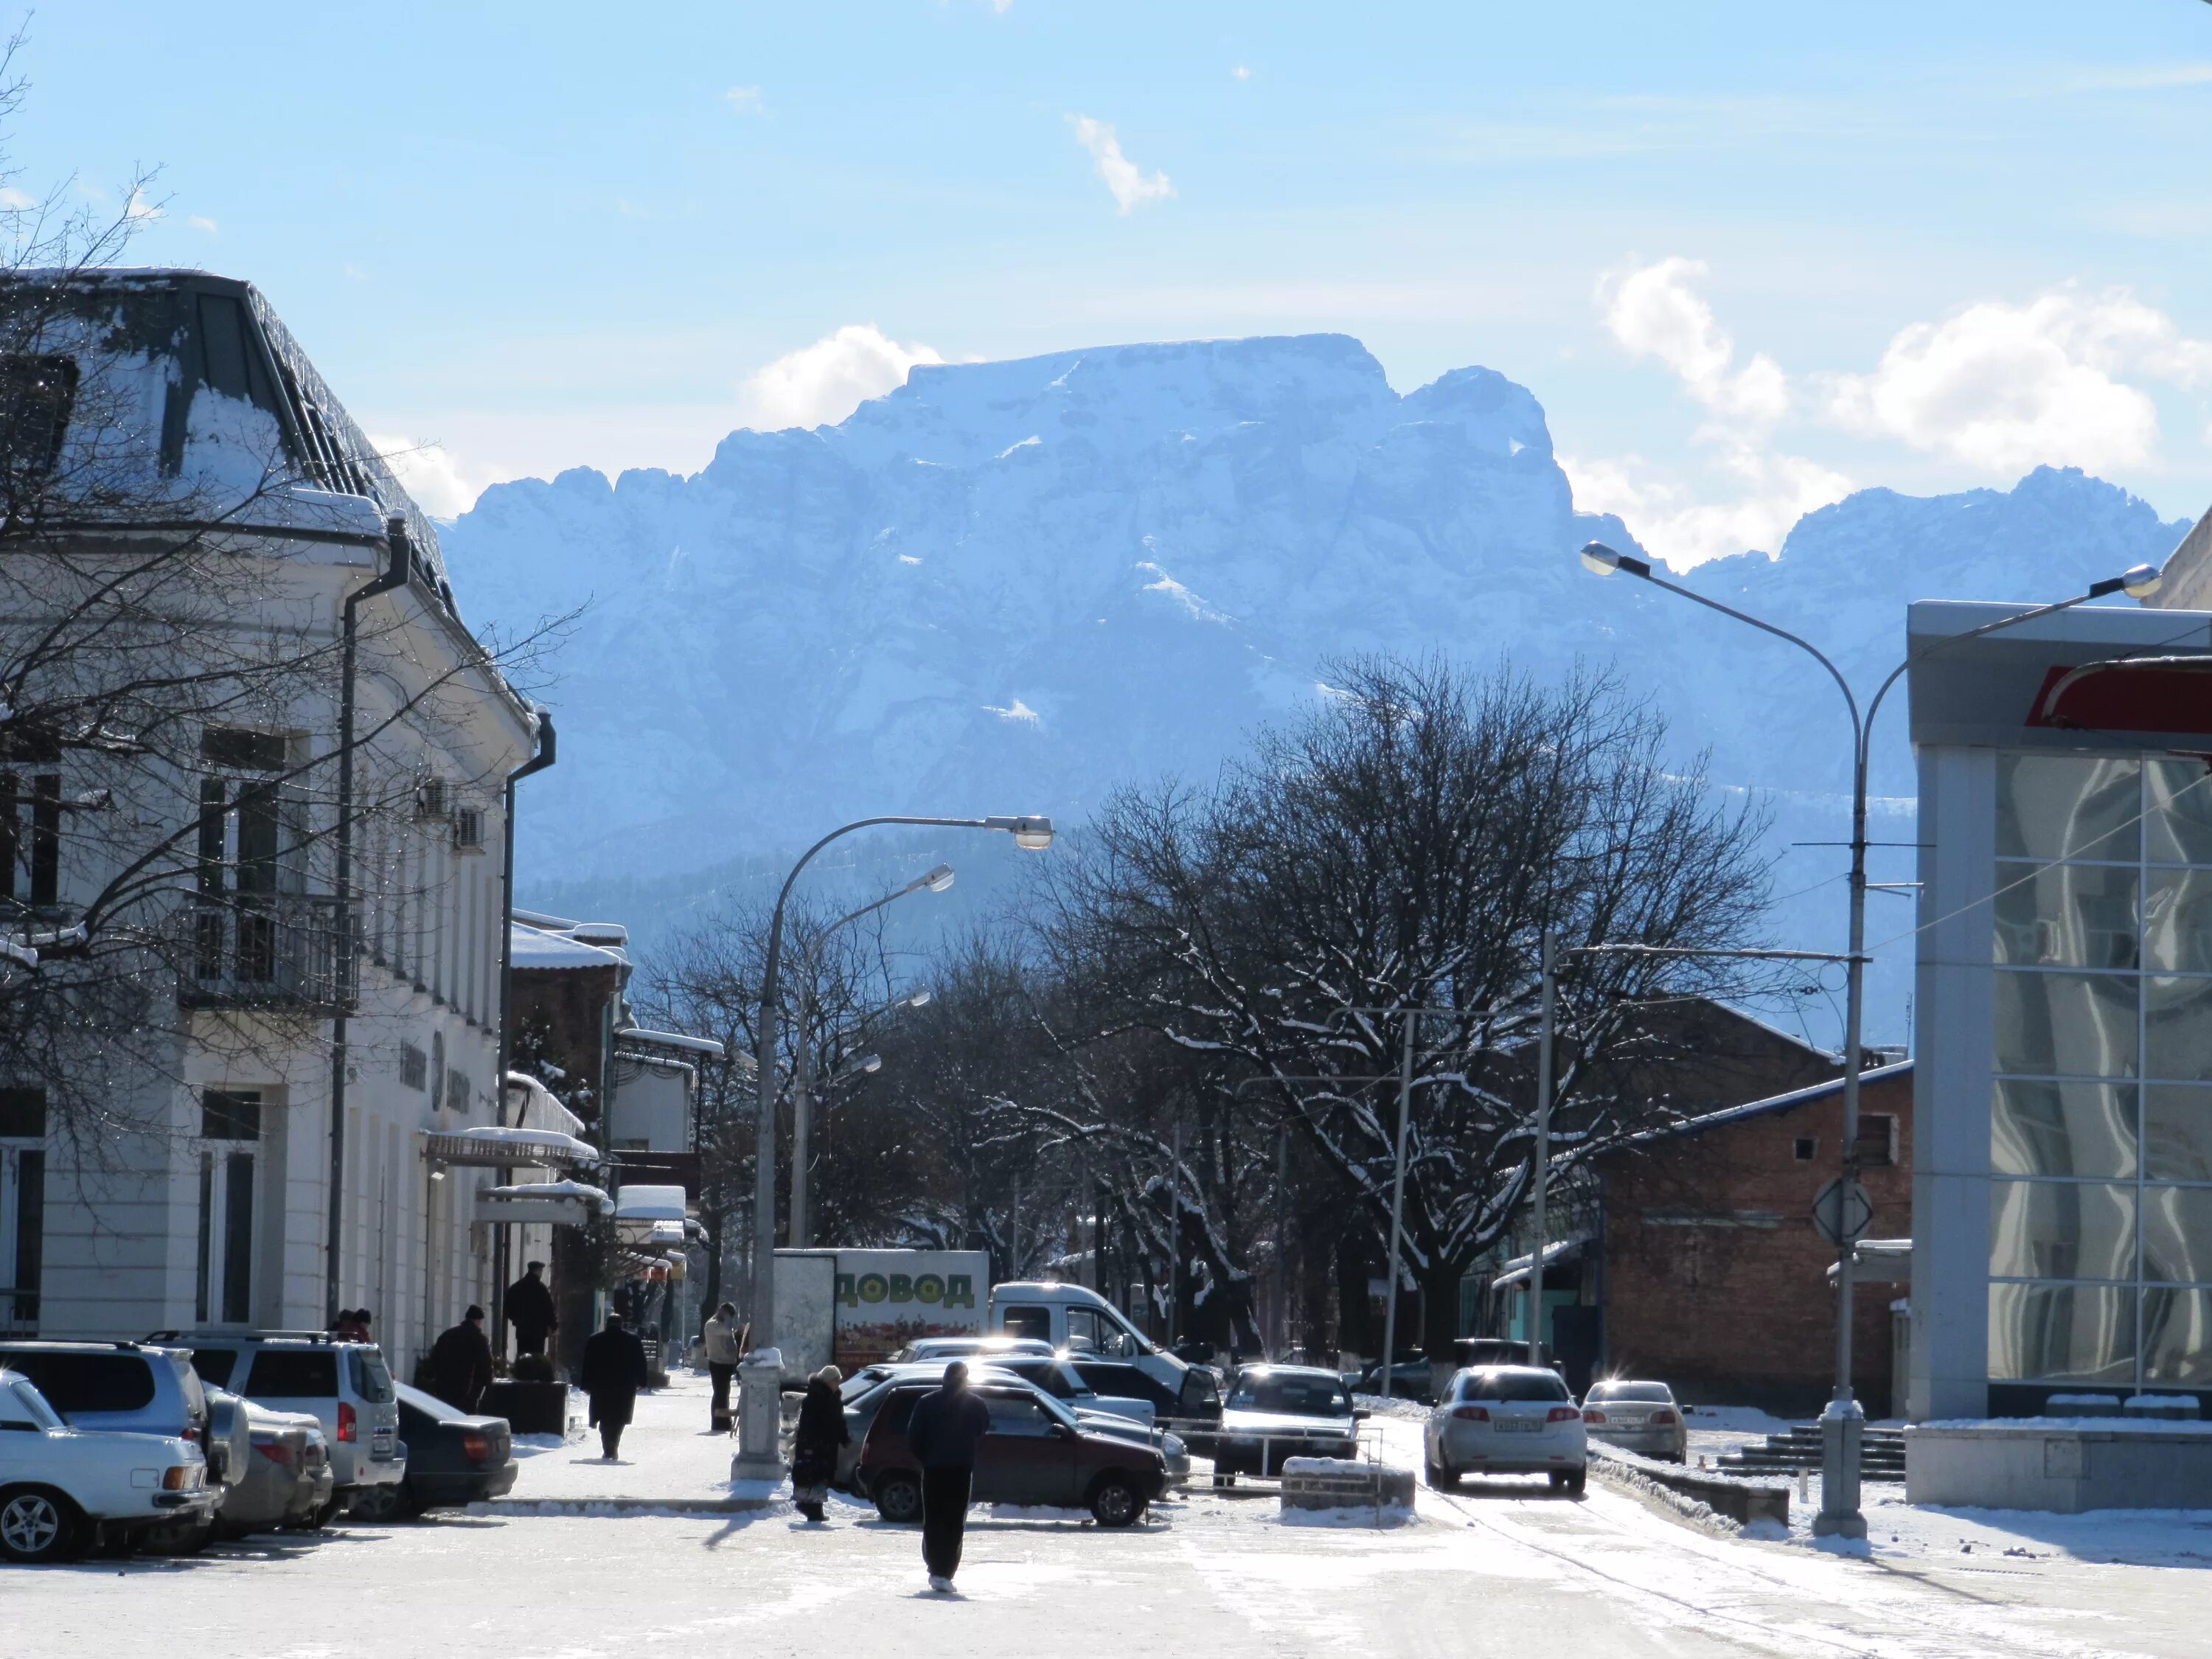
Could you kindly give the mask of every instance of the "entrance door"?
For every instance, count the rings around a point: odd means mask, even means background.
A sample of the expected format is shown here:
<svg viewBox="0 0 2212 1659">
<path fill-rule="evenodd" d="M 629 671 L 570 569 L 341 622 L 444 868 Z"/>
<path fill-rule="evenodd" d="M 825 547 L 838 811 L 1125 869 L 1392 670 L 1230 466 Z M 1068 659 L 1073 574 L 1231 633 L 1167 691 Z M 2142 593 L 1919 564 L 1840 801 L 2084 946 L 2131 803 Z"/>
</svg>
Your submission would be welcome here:
<svg viewBox="0 0 2212 1659">
<path fill-rule="evenodd" d="M 44 1091 L 34 1088 L 0 1089 L 0 1335 L 36 1335 L 43 1261 L 46 1158 L 46 1105 Z"/>
<path fill-rule="evenodd" d="M 257 1169 L 262 1103 L 258 1091 L 210 1090 L 202 1094 L 202 1148 L 198 1159 L 195 1316 L 198 1325 L 250 1325 L 253 1319 Z"/>
</svg>

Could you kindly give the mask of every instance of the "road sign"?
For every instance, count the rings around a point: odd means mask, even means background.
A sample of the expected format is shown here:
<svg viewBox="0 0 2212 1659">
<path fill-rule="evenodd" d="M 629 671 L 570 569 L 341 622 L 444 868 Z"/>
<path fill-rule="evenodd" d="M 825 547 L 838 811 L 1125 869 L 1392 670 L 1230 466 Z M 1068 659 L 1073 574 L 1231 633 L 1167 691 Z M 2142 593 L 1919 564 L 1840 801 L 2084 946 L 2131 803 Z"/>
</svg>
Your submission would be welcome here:
<svg viewBox="0 0 2212 1659">
<path fill-rule="evenodd" d="M 1865 1236 L 1872 1223 L 1874 1208 L 1871 1200 L 1863 1184 L 1837 1177 L 1828 1182 L 1815 1197 L 1812 1215 L 1819 1232 L 1832 1244 L 1855 1243 Z"/>
</svg>

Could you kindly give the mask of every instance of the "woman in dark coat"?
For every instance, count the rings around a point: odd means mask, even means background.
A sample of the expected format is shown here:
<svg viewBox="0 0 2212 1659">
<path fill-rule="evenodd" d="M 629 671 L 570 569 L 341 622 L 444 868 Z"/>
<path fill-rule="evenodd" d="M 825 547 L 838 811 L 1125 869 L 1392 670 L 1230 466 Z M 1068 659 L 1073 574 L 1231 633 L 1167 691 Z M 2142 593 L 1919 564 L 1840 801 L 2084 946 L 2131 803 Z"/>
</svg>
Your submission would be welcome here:
<svg viewBox="0 0 2212 1659">
<path fill-rule="evenodd" d="M 830 1484 L 835 1477 L 840 1449 L 850 1443 L 840 1395 L 841 1370 L 833 1364 L 826 1365 L 809 1381 L 793 1438 L 793 1483 L 794 1505 L 809 1522 L 822 1522 Z"/>
</svg>

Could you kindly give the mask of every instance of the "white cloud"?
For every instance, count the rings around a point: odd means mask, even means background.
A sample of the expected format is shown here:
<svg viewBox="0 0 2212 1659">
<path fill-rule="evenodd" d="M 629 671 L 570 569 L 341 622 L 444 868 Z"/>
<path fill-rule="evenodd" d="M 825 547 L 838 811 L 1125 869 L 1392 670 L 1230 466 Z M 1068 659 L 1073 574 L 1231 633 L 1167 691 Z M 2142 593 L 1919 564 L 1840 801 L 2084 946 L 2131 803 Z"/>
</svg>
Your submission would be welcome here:
<svg viewBox="0 0 2212 1659">
<path fill-rule="evenodd" d="M 1994 300 L 1973 303 L 1942 323 L 1915 323 L 1897 333 L 1872 374 L 1826 376 L 1829 416 L 1849 431 L 1886 437 L 2008 477 L 2039 464 L 2071 464 L 2093 471 L 2145 465 L 2156 457 L 2159 416 L 2151 398 L 2130 379 L 2194 387 L 2212 382 L 2212 343 L 2185 337 L 2171 318 L 2117 289 L 2092 297 L 2068 287 L 2046 293 L 2022 306 Z"/>
<path fill-rule="evenodd" d="M 1747 446 L 1735 448 L 1723 459 L 1723 469 L 1737 492 L 1717 499 L 1700 499 L 1678 473 L 1671 476 L 1633 453 L 1620 459 L 1559 458 L 1578 510 L 1617 514 L 1645 546 L 1678 570 L 1717 557 L 1753 550 L 1777 551 L 1791 526 L 1805 514 L 1843 498 L 1854 486 L 1849 478 L 1807 457 L 1768 453 Z"/>
<path fill-rule="evenodd" d="M 762 89 L 757 86 L 732 87 L 724 94 L 724 100 L 738 114 L 757 115 L 765 114 Z"/>
<path fill-rule="evenodd" d="M 434 519 L 451 519 L 467 510 L 490 479 L 472 477 L 447 449 L 434 441 L 423 442 L 404 435 L 369 433 L 368 440 L 416 503 Z"/>
<path fill-rule="evenodd" d="M 1233 77 L 1241 81 L 1252 79 L 1253 72 L 1248 66 L 1240 64 L 1233 66 L 1231 71 Z"/>
<path fill-rule="evenodd" d="M 1607 325 L 1617 341 L 1635 356 L 1656 358 L 1676 374 L 1690 394 L 1719 415 L 1773 422 L 1789 410 L 1789 391 L 1785 376 L 1773 359 L 1760 352 L 1738 370 L 1735 366 L 1735 343 L 1690 280 L 1708 274 L 1704 262 L 1673 257 L 1629 273 L 1601 278 L 1598 289 Z"/>
<path fill-rule="evenodd" d="M 218 234 L 217 222 L 211 217 L 196 215 L 190 217 L 189 222 L 192 228 L 211 235 Z"/>
<path fill-rule="evenodd" d="M 1126 215 L 1140 204 L 1174 196 L 1175 192 L 1167 175 L 1157 171 L 1147 176 L 1123 154 L 1114 126 L 1086 116 L 1071 114 L 1068 118 L 1079 143 L 1093 155 L 1099 175 L 1116 200 L 1119 213 Z"/>
<path fill-rule="evenodd" d="M 864 400 L 887 393 L 902 384 L 914 364 L 943 362 L 941 356 L 926 344 L 900 344 L 871 325 L 848 325 L 820 340 L 771 362 L 746 380 L 741 393 L 745 425 L 764 431 L 841 422 Z"/>
<path fill-rule="evenodd" d="M 0 186 L 0 210 L 21 211 L 34 208 L 36 201 L 27 193 L 12 186 Z"/>
<path fill-rule="evenodd" d="M 143 190 L 134 190 L 125 207 L 125 218 L 135 222 L 146 222 L 164 217 L 164 210 L 161 206 L 147 198 Z"/>
</svg>

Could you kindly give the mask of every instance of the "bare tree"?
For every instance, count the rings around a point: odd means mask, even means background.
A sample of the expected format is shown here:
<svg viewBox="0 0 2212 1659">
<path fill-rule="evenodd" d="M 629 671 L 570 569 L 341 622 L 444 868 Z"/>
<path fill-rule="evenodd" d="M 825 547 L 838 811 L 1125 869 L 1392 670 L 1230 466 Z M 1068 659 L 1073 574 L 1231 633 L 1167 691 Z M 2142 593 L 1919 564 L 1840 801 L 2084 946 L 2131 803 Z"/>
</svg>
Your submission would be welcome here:
<svg viewBox="0 0 2212 1659">
<path fill-rule="evenodd" d="M 1395 1098 L 1411 1015 L 1414 1034 L 1403 1261 L 1423 1293 L 1425 1335 L 1433 1349 L 1455 1334 L 1459 1279 L 1514 1223 L 1534 1168 L 1531 1077 L 1540 938 L 1548 927 L 1571 947 L 1601 941 L 1703 946 L 1739 942 L 1755 922 L 1764 890 L 1751 818 L 1711 805 L 1699 769 L 1666 770 L 1660 721 L 1595 676 L 1545 690 L 1505 671 L 1479 679 L 1443 664 L 1361 659 L 1334 671 L 1335 695 L 1317 714 L 1261 737 L 1211 793 L 1168 785 L 1118 793 L 1097 816 L 1085 854 L 1052 877 L 1049 939 L 1060 975 L 1093 988 L 1106 1026 L 1144 1027 L 1212 1061 L 1214 1088 L 1242 1089 L 1294 1132 L 1378 1237 L 1387 1232 L 1395 1136 Z M 1700 983 L 1697 969 L 1632 957 L 1567 955 L 1562 979 L 1566 1016 L 1550 1158 L 1561 1170 L 1644 1126 L 1648 1104 L 1597 1082 L 1597 1071 L 1636 1023 L 1636 1004 Z"/>
</svg>

